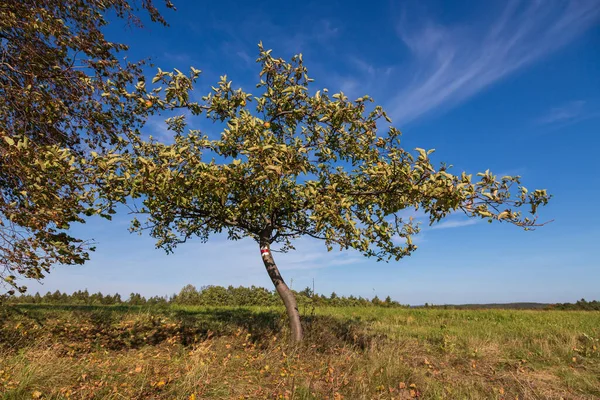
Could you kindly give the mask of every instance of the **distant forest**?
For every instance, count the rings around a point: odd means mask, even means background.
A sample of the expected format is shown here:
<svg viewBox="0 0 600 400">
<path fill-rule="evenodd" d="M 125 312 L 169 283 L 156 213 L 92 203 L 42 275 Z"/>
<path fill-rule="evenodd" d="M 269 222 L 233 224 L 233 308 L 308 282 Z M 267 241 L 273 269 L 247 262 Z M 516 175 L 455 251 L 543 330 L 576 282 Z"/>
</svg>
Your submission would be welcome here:
<svg viewBox="0 0 600 400">
<path fill-rule="evenodd" d="M 43 296 L 39 293 L 8 297 L 4 299 L 6 303 L 19 304 L 91 305 L 130 305 L 134 306 L 149 305 L 167 305 L 171 304 L 197 306 L 281 306 L 281 301 L 276 292 L 260 287 L 239 287 L 205 286 L 198 289 L 192 285 L 186 285 L 179 293 L 168 296 L 155 296 L 147 298 L 138 293 L 132 293 L 125 299 L 119 294 L 88 293 L 88 290 L 78 291 L 69 294 L 58 291 L 48 292 Z M 364 307 L 372 306 L 381 307 L 396 307 L 409 308 L 409 305 L 404 305 L 392 300 L 388 295 L 383 301 L 376 296 L 371 299 L 351 296 L 338 296 L 335 292 L 328 296 L 314 293 L 312 289 L 308 287 L 301 291 L 294 291 L 298 302 L 299 306 Z M 588 301 L 582 299 L 574 303 L 559 303 L 555 304 L 537 303 L 476 304 L 452 305 L 435 305 L 426 303 L 422 308 L 449 309 L 506 309 L 581 310 L 600 311 L 600 301 Z"/>
<path fill-rule="evenodd" d="M 425 305 L 424 307 L 455 309 L 516 309 L 539 310 L 579 310 L 600 311 L 600 301 L 586 301 L 584 298 L 574 303 L 531 303 L 527 302 L 515 303 L 504 303 L 482 304 L 447 305 L 441 306 L 436 305 L 434 306 Z"/>
<path fill-rule="evenodd" d="M 155 296 L 147 298 L 138 293 L 131 293 L 128 298 L 124 298 L 119 294 L 109 294 L 105 295 L 99 292 L 90 294 L 87 290 L 77 291 L 71 294 L 63 293 L 59 291 L 49 292 L 44 295 L 37 293 L 33 295 L 23 295 L 5 298 L 7 303 L 90 305 L 166 305 L 170 304 L 204 306 L 281 306 L 281 299 L 277 293 L 261 287 L 240 287 L 204 286 L 198 290 L 192 285 L 186 285 L 179 293 L 169 296 Z M 383 301 L 376 296 L 371 299 L 351 296 L 345 297 L 332 293 L 329 297 L 313 293 L 312 289 L 308 288 L 301 291 L 294 291 L 299 307 L 306 306 L 360 307 L 369 306 L 392 307 L 410 307 L 391 300 L 388 295 Z"/>
</svg>

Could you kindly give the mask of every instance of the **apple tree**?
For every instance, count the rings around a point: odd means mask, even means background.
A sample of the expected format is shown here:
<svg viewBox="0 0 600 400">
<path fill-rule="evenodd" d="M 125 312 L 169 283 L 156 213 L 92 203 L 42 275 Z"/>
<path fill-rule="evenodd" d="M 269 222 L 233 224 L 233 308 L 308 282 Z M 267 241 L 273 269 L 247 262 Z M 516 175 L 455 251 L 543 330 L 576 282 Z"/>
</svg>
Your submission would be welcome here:
<svg viewBox="0 0 600 400">
<path fill-rule="evenodd" d="M 81 0 L 75 1 L 53 0 L 0 1 L 0 287 L 6 288 L 9 294 L 27 289 L 18 282 L 19 277 L 41 279 L 53 264 L 82 264 L 89 256 L 90 244 L 71 235 L 69 229 L 74 222 L 82 222 L 86 214 L 101 214 L 107 218 L 110 205 L 94 197 L 92 189 L 99 182 L 93 159 L 95 154 L 117 143 L 117 138 L 141 124 L 146 114 L 146 107 L 135 94 L 134 86 L 142 74 L 142 63 L 130 63 L 123 58 L 129 46 L 109 41 L 104 34 L 108 15 L 112 15 L 111 21 L 141 27 L 143 18 L 166 24 L 151 0 Z"/>
<path fill-rule="evenodd" d="M 512 224 L 527 230 L 535 227 L 538 207 L 547 203 L 549 196 L 545 190 L 529 191 L 520 185 L 520 177 L 497 177 L 488 171 L 473 176 L 464 172 L 455 173 L 445 164 L 435 167 L 430 158 L 432 151 L 418 148 L 411 152 L 401 148 L 401 132 L 389 124 L 390 120 L 380 106 L 373 106 L 369 95 L 351 101 L 344 93 L 330 94 L 327 89 L 314 91 L 301 55 L 294 56 L 289 63 L 273 56 L 259 44 L 260 55 L 257 61 L 261 67 L 256 96 L 234 87 L 225 75 L 200 101 L 193 101 L 190 93 L 201 71 L 194 69 L 189 73 L 159 71 L 153 81 L 161 86 L 147 91 L 144 96 L 152 103 L 152 112 L 180 112 L 166 120 L 173 140 L 162 141 L 136 136 L 126 150 L 112 155 L 118 160 L 104 179 L 110 187 L 121 187 L 121 195 L 140 199 L 133 211 L 147 216 L 146 220 L 133 219 L 133 231 L 146 231 L 157 240 L 157 246 L 171 252 L 180 244 L 194 237 L 206 242 L 211 235 L 223 233 L 232 241 L 247 237 L 254 240 L 267 272 L 286 308 L 293 341 L 302 340 L 302 330 L 296 301 L 280 272 L 272 252 L 292 250 L 294 239 L 304 236 L 322 240 L 327 249 L 353 249 L 378 260 L 397 260 L 409 255 L 417 248 L 412 239 L 419 229 L 415 220 L 402 217 L 402 210 L 420 209 L 434 223 L 453 213 L 460 212 L 470 217 Z M 198 118 L 208 118 L 218 131 L 205 133 L 189 127 Z"/>
</svg>

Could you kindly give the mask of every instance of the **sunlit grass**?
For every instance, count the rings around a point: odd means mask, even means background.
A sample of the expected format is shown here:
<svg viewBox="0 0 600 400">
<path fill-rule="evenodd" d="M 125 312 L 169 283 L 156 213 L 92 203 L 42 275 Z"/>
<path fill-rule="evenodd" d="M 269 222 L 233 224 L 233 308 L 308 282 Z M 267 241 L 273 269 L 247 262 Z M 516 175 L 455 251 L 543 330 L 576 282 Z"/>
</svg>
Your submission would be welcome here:
<svg viewBox="0 0 600 400">
<path fill-rule="evenodd" d="M 304 309 L 306 341 L 296 348 L 288 343 L 284 312 L 282 308 L 172 307 L 156 308 L 113 306 L 29 306 L 13 307 L 0 311 L 0 394 L 6 399 L 46 398 L 59 399 L 187 399 L 276 398 L 299 399 L 406 399 L 415 397 L 433 399 L 518 399 L 537 398 L 593 399 L 600 397 L 600 354 L 597 347 L 600 334 L 600 312 L 406 309 L 366 308 L 328 308 Z"/>
</svg>

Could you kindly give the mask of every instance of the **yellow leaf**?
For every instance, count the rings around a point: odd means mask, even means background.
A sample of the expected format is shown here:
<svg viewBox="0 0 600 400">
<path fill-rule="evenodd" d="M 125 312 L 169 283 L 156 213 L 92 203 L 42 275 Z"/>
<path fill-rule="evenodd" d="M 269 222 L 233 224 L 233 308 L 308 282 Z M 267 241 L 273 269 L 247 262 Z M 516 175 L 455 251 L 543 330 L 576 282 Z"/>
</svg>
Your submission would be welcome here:
<svg viewBox="0 0 600 400">
<path fill-rule="evenodd" d="M 156 385 L 156 387 L 160 388 L 166 385 L 166 382 L 163 380 L 159 381 Z"/>
<path fill-rule="evenodd" d="M 34 399 L 38 399 L 42 397 L 42 393 L 41 392 L 36 390 L 32 394 L 32 398 Z"/>
<path fill-rule="evenodd" d="M 8 136 L 4 136 L 3 139 L 11 146 L 15 144 L 14 140 L 10 137 Z"/>
<path fill-rule="evenodd" d="M 196 400 L 196 396 L 195 394 L 191 394 L 188 399 L 189 400 Z"/>
</svg>

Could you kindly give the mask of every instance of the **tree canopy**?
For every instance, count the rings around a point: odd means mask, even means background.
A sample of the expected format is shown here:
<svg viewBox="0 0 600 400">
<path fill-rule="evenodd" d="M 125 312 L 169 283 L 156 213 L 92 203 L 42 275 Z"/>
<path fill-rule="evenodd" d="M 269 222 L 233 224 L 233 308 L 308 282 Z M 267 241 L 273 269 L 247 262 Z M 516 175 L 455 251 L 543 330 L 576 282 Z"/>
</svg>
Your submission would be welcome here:
<svg viewBox="0 0 600 400">
<path fill-rule="evenodd" d="M 107 152 L 105 158 L 112 160 L 105 178 L 113 194 L 141 199 L 141 204 L 134 212 L 149 215 L 145 222 L 133 221 L 132 230 L 148 230 L 159 246 L 169 251 L 194 236 L 206 241 L 213 234 L 224 232 L 232 241 L 249 236 L 258 242 L 268 272 L 285 303 L 291 320 L 298 317 L 294 299 L 286 298 L 288 290 L 270 253 L 273 244 L 281 251 L 293 250 L 293 239 L 304 236 L 323 240 L 327 248 L 354 249 L 378 260 L 396 260 L 409 255 L 417 248 L 411 238 L 420 230 L 413 218 L 403 218 L 403 210 L 423 210 L 432 224 L 455 212 L 461 212 L 470 217 L 508 223 L 527 229 L 535 227 L 538 207 L 547 203 L 549 196 L 545 190 L 529 191 L 520 184 L 520 177 L 497 177 L 488 170 L 473 176 L 464 172 L 453 174 L 449 165 L 434 166 L 430 157 L 432 151 L 418 148 L 411 152 L 401 148 L 401 136 L 380 106 L 373 106 L 369 95 L 351 101 L 344 93 L 330 94 L 327 89 L 314 91 L 301 55 L 294 56 L 290 62 L 274 57 L 260 45 L 258 62 L 261 67 L 256 96 L 236 88 L 225 75 L 201 101 L 194 101 L 190 93 L 201 71 L 192 68 L 190 73 L 159 71 L 152 83 L 162 85 L 147 90 L 145 84 L 140 89 L 151 104 L 151 112 L 182 111 L 166 120 L 173 140 L 164 142 L 137 136 L 125 152 Z M 221 132 L 206 133 L 189 127 L 197 116 L 209 118 Z"/>
<path fill-rule="evenodd" d="M 311 81 L 301 55 L 293 57 L 291 64 L 275 58 L 261 47 L 259 62 L 262 67 L 258 86 L 263 92 L 256 98 L 240 89 L 232 90 L 232 83 L 225 76 L 201 102 L 191 102 L 189 94 L 200 71 L 193 69 L 189 77 L 180 72 L 160 72 L 154 80 L 166 86 L 148 92 L 147 96 L 155 106 L 154 111 L 184 109 L 190 112 L 166 119 L 173 134 L 172 143 L 137 137 L 133 150 L 123 165 L 115 162 L 121 174 L 111 178 L 128 182 L 128 194 L 134 198 L 143 197 L 143 206 L 137 212 L 150 215 L 146 225 L 134 221 L 134 230 L 148 228 L 159 241 L 157 245 L 171 251 L 178 244 L 195 235 L 205 240 L 213 233 L 225 231 L 231 239 L 268 236 L 269 243 L 279 243 L 283 250 L 290 249 L 294 238 L 305 235 L 324 240 L 329 247 L 353 248 L 379 259 L 399 259 L 417 249 L 410 239 L 419 230 L 414 221 L 400 217 L 399 212 L 408 209 L 421 209 L 433 223 L 459 210 L 469 216 L 510 223 L 528 230 L 537 226 L 536 210 L 550 199 L 545 190 L 529 191 L 520 184 L 520 177 L 506 176 L 498 178 L 488 170 L 473 176 L 464 172 L 452 175 L 450 166 L 443 164 L 436 169 L 429 158 L 433 150 L 415 149 L 415 154 L 401 148 L 401 131 L 391 126 L 381 133 L 377 126 L 381 119 L 390 122 L 382 108 L 367 106 L 373 100 L 367 95 L 351 102 L 342 92 L 330 96 L 327 88 L 309 94 L 308 86 Z M 221 133 L 207 135 L 196 129 L 185 130 L 190 116 L 203 114 L 213 121 L 227 124 Z M 532 216 L 523 216 L 523 207 Z"/>
<path fill-rule="evenodd" d="M 147 108 L 133 93 L 135 84 L 141 75 L 143 62 L 131 63 L 123 59 L 127 45 L 108 41 L 103 32 L 109 14 L 135 27 L 141 27 L 143 14 L 158 23 L 166 24 L 151 0 L 136 2 L 125 0 L 81 0 L 73 1 L 51 0 L 41 1 L 21 0 L 17 1 L 0 1 L 0 285 L 8 286 L 9 293 L 26 290 L 16 282 L 19 276 L 40 279 L 54 263 L 81 264 L 89 257 L 90 244 L 70 235 L 68 230 L 73 222 L 83 222 L 83 215 L 98 213 L 109 218 L 108 207 L 102 206 L 103 200 L 95 198 L 91 188 L 101 183 L 94 164 L 89 162 L 95 153 L 116 143 L 117 138 L 140 124 Z"/>
</svg>

